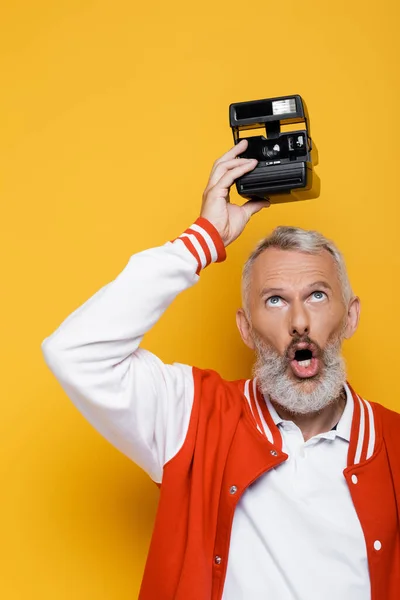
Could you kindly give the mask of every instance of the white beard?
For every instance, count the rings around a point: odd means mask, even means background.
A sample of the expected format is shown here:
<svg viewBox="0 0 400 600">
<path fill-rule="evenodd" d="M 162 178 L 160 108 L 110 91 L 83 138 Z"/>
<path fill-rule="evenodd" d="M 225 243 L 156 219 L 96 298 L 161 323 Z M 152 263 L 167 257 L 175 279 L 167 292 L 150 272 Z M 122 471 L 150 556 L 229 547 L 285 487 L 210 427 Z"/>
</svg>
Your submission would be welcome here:
<svg viewBox="0 0 400 600">
<path fill-rule="evenodd" d="M 258 381 L 258 385 L 262 393 L 269 396 L 280 406 L 293 414 L 307 414 L 319 412 L 337 399 L 342 391 L 346 378 L 346 372 L 345 361 L 341 354 L 341 348 L 343 337 L 341 334 L 335 341 L 330 342 L 322 352 L 320 358 L 322 365 L 321 371 L 313 380 L 312 390 L 310 392 L 310 380 L 298 378 L 294 379 L 288 374 L 289 362 L 285 356 L 280 356 L 275 349 L 268 346 L 253 333 L 257 357 L 253 372 Z"/>
</svg>

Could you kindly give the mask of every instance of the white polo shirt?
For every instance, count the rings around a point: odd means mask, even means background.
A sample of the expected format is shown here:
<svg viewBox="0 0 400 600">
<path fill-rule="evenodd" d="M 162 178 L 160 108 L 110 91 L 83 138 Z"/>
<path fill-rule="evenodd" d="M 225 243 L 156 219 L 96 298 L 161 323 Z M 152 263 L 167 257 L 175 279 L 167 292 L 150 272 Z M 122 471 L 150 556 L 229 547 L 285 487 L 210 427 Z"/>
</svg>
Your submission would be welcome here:
<svg viewBox="0 0 400 600">
<path fill-rule="evenodd" d="M 289 455 L 287 461 L 265 474 L 247 489 L 237 505 L 234 517 L 223 600 L 370 600 L 370 585 L 365 540 L 343 473 L 346 467 L 353 411 L 353 399 L 350 391 L 346 385 L 347 399 L 346 406 L 336 429 L 313 437 L 305 442 L 300 429 L 292 422 L 281 419 L 267 397 L 266 401 L 269 411 L 283 438 L 283 451 Z"/>
</svg>

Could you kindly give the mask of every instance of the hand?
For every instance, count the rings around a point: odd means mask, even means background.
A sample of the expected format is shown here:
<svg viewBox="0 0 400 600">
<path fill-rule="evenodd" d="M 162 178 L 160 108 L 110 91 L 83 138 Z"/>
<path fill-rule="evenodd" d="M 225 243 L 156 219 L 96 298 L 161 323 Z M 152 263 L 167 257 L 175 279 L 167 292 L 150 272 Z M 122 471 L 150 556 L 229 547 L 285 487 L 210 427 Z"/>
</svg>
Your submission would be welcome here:
<svg viewBox="0 0 400 600">
<path fill-rule="evenodd" d="M 242 206 L 230 204 L 230 188 L 235 180 L 254 169 L 258 161 L 254 159 L 236 158 L 246 150 L 248 144 L 247 140 L 242 140 L 214 163 L 207 186 L 204 192 L 201 212 L 201 216 L 211 222 L 220 234 L 225 246 L 229 245 L 241 234 L 252 215 L 271 204 L 268 200 L 250 200 Z"/>
</svg>

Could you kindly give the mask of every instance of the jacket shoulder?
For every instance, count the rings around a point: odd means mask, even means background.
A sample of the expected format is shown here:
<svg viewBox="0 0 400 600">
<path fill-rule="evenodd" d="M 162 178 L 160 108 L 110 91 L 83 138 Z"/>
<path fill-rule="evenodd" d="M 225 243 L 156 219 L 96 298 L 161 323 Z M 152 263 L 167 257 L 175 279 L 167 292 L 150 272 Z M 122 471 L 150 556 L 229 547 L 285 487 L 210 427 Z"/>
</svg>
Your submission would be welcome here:
<svg viewBox="0 0 400 600">
<path fill-rule="evenodd" d="M 399 413 L 380 404 L 375 402 L 371 402 L 374 411 L 379 415 L 379 419 L 381 423 L 384 436 L 388 432 L 393 433 L 397 433 L 400 435 L 400 415 Z M 399 444 L 400 442 L 400 437 L 399 438 Z"/>
<path fill-rule="evenodd" d="M 194 380 L 198 387 L 222 388 L 226 390 L 231 390 L 238 393 L 243 393 L 244 388 L 247 380 L 245 379 L 230 380 L 225 378 L 218 372 L 212 369 L 195 367 L 192 367 Z"/>
</svg>

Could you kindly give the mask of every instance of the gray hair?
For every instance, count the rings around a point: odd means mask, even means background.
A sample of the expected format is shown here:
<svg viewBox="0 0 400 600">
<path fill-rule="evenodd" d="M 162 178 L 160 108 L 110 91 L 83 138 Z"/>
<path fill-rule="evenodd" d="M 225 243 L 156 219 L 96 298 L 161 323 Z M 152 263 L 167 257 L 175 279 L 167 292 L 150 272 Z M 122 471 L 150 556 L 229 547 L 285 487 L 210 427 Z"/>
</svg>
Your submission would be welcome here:
<svg viewBox="0 0 400 600">
<path fill-rule="evenodd" d="M 243 307 L 248 317 L 248 293 L 250 285 L 250 277 L 253 264 L 260 254 L 270 247 L 286 250 L 292 250 L 314 255 L 319 254 L 325 249 L 332 255 L 337 269 L 338 275 L 342 290 L 343 301 L 347 306 L 353 296 L 352 290 L 343 256 L 334 243 L 316 231 L 286 226 L 279 226 L 273 230 L 271 234 L 259 242 L 257 246 L 247 260 L 244 266 L 242 274 L 242 297 Z"/>
</svg>

